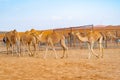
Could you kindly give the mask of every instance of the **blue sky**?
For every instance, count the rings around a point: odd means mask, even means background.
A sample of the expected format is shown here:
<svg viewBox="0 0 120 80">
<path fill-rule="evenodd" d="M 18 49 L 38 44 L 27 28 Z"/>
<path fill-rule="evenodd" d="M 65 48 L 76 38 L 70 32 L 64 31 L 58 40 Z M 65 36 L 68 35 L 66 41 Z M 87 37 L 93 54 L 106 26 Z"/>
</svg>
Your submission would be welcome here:
<svg viewBox="0 0 120 80">
<path fill-rule="evenodd" d="M 74 26 L 85 25 L 93 24 L 96 25 L 119 25 L 120 23 L 120 0 L 0 0 L 0 31 L 8 31 L 14 29 L 15 29 L 18 31 L 24 31 L 32 29 L 32 28 L 41 30 L 46 29 L 61 28 Z"/>
</svg>

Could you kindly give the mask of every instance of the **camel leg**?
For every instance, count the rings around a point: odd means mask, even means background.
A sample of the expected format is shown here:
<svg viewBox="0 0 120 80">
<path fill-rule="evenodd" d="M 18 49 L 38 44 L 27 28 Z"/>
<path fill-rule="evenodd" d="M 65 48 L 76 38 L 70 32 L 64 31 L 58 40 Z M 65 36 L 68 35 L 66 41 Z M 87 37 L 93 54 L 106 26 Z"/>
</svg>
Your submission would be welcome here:
<svg viewBox="0 0 120 80">
<path fill-rule="evenodd" d="M 50 43 L 49 43 L 52 48 L 54 52 L 54 53 L 56 60 L 58 56 L 57 55 L 54 45 L 51 40 Z"/>
<path fill-rule="evenodd" d="M 35 42 L 33 46 L 34 48 L 34 54 L 31 54 L 36 56 L 37 52 L 36 54 L 36 46 L 37 46 Z"/>
<path fill-rule="evenodd" d="M 19 58 L 20 55 L 20 45 L 17 43 L 14 44 L 15 53 L 16 53 Z"/>
<path fill-rule="evenodd" d="M 100 51 L 101 54 L 100 57 L 103 58 L 103 48 L 102 44 L 103 40 L 103 37 L 101 37 L 99 41 Z"/>
<path fill-rule="evenodd" d="M 34 52 L 36 57 L 37 53 L 37 44 L 35 43 Z"/>
<path fill-rule="evenodd" d="M 29 51 L 30 53 L 29 49 L 29 45 L 27 43 L 23 45 L 25 46 L 23 48 L 24 54 L 26 54 L 30 55 Z"/>
<path fill-rule="evenodd" d="M 91 57 L 91 47 L 89 43 L 88 42 L 88 48 L 89 50 L 88 59 L 92 58 Z"/>
<path fill-rule="evenodd" d="M 12 45 L 12 57 L 14 53 L 14 45 Z"/>
<path fill-rule="evenodd" d="M 61 58 L 64 58 L 65 54 L 65 49 L 63 47 L 63 54 Z M 67 56 L 66 55 L 66 57 L 67 57 Z"/>
<path fill-rule="evenodd" d="M 98 58 L 99 58 L 98 54 L 95 53 L 93 49 L 94 45 L 94 42 L 91 43 L 91 48 L 90 48 L 93 55 L 94 55 Z"/>
<path fill-rule="evenodd" d="M 6 43 L 7 54 L 8 56 L 8 51 L 10 46 L 8 46 L 10 45 Z"/>
<path fill-rule="evenodd" d="M 16 50 L 17 56 L 20 56 L 19 46 L 17 44 L 16 46 Z"/>
<path fill-rule="evenodd" d="M 19 58 L 20 55 L 19 52 L 19 48 L 18 45 L 15 44 L 14 48 L 15 46 L 14 50 L 15 48 L 15 52 Z"/>
<path fill-rule="evenodd" d="M 21 48 L 22 44 L 20 42 L 20 55 L 22 52 L 22 46 Z"/>
<path fill-rule="evenodd" d="M 68 48 L 65 43 L 65 42 L 64 38 L 62 41 L 61 39 L 61 45 L 63 48 L 63 54 L 61 58 L 64 58 L 65 54 L 67 58 L 68 57 L 68 53 L 66 52 L 68 49 Z"/>
<path fill-rule="evenodd" d="M 58 57 L 56 51 L 54 47 L 52 47 L 52 48 L 54 52 L 56 60 Z"/>
<path fill-rule="evenodd" d="M 15 44 L 13 44 L 13 54 L 18 54 L 17 45 Z"/>
<path fill-rule="evenodd" d="M 17 41 L 16 47 L 17 45 L 17 55 L 20 56 L 21 52 L 20 53 L 20 48 L 21 44 L 20 46 L 20 41 Z"/>
<path fill-rule="evenodd" d="M 47 44 L 44 56 L 44 60 L 45 59 L 48 51 L 48 46 Z"/>
<path fill-rule="evenodd" d="M 23 57 L 26 53 L 26 50 L 29 51 L 28 48 L 27 44 L 23 43 L 25 44 L 21 43 L 20 44 L 20 55 L 21 53 Z"/>
<path fill-rule="evenodd" d="M 38 46 L 39 52 L 40 50 L 40 45 L 41 47 L 40 43 L 39 41 Z"/>
<path fill-rule="evenodd" d="M 37 50 L 37 44 L 35 42 L 34 48 L 34 52 L 35 56 L 38 55 Z"/>
<path fill-rule="evenodd" d="M 100 43 L 100 50 L 101 54 L 100 57 L 103 58 L 103 50 L 102 43 Z"/>
<path fill-rule="evenodd" d="M 8 56 L 9 51 L 12 53 L 11 49 L 12 50 L 10 43 L 6 43 L 7 54 Z"/>
<path fill-rule="evenodd" d="M 27 48 L 28 50 L 27 44 L 25 42 L 21 41 L 20 42 L 20 53 L 23 57 L 25 55 L 26 51 Z"/>
<path fill-rule="evenodd" d="M 44 60 L 46 58 L 48 50 L 48 46 L 47 45 L 46 50 L 44 56 Z M 54 47 L 51 48 L 53 49 L 55 56 L 56 59 L 57 57 L 56 51 Z"/>
<path fill-rule="evenodd" d="M 16 43 L 13 43 L 12 48 L 12 54 L 13 56 L 14 52 L 19 56 L 19 45 L 16 41 Z"/>
<path fill-rule="evenodd" d="M 14 48 L 13 46 L 13 53 L 14 51 L 17 55 L 18 57 L 19 55 L 19 48 L 17 43 L 13 44 Z"/>
<path fill-rule="evenodd" d="M 8 45 L 7 47 L 7 56 L 8 54 Z"/>
<path fill-rule="evenodd" d="M 26 53 L 27 46 L 25 44 L 21 44 L 20 47 L 20 55 L 21 53 L 23 57 Z M 22 52 L 23 50 L 23 54 Z"/>
<path fill-rule="evenodd" d="M 32 52 L 30 48 L 30 44 L 28 44 L 29 56 L 32 56 Z"/>
<path fill-rule="evenodd" d="M 57 57 L 57 55 L 53 42 L 51 38 L 48 38 L 48 44 L 47 45 L 51 46 L 54 52 L 55 56 L 56 59 Z"/>
</svg>

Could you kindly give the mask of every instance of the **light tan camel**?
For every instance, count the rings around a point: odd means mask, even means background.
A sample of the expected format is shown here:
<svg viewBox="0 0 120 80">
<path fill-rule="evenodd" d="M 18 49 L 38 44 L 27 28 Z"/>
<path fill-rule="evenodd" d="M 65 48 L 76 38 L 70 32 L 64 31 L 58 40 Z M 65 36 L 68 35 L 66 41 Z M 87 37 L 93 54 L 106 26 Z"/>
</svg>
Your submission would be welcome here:
<svg viewBox="0 0 120 80">
<path fill-rule="evenodd" d="M 105 35 L 106 35 L 107 39 L 111 41 L 112 43 L 113 41 L 113 40 L 118 38 L 115 34 L 115 32 L 107 31 Z"/>
<path fill-rule="evenodd" d="M 4 37 L 4 41 L 6 44 L 7 53 L 8 55 L 8 50 L 11 46 L 12 48 L 12 56 L 15 48 L 15 50 L 19 56 L 20 54 L 19 55 L 20 51 L 20 46 L 19 48 L 20 44 L 20 38 L 19 34 L 16 30 L 12 30 L 14 31 L 7 32 Z"/>
<path fill-rule="evenodd" d="M 92 54 L 96 56 L 97 57 L 103 57 L 103 48 L 102 44 L 103 40 L 103 37 L 101 33 L 96 31 L 91 31 L 84 37 L 82 37 L 79 32 L 73 33 L 72 31 L 72 34 L 75 34 L 78 38 L 80 41 L 87 42 L 88 43 L 89 53 L 88 58 L 90 59 Z M 99 55 L 95 53 L 93 49 L 94 47 L 95 42 L 96 42 L 99 41 L 99 45 L 101 54 Z"/>
<path fill-rule="evenodd" d="M 44 43 L 46 43 L 47 47 L 46 45 L 46 51 L 44 55 L 44 57 L 45 59 L 48 51 L 49 46 L 50 48 L 51 46 L 53 50 L 55 55 L 55 58 L 59 57 L 57 56 L 54 44 L 59 43 L 60 43 L 63 49 L 63 54 L 61 58 L 65 57 L 66 56 L 67 58 L 67 53 L 66 52 L 68 49 L 65 43 L 65 37 L 61 34 L 58 33 L 54 31 L 48 31 L 50 32 L 44 31 L 43 30 L 43 34 L 40 38 L 38 37 L 39 42 Z"/>
</svg>

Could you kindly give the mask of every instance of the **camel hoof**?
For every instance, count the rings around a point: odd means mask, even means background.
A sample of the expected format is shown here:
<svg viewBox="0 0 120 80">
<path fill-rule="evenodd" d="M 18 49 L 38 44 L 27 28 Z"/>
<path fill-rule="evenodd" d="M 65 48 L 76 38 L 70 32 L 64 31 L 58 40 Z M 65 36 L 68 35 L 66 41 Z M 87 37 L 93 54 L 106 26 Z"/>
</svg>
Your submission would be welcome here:
<svg viewBox="0 0 120 80">
<path fill-rule="evenodd" d="M 34 56 L 34 54 L 30 55 L 33 56 Z"/>
<path fill-rule="evenodd" d="M 22 56 L 18 54 L 17 57 L 18 57 Z"/>
<path fill-rule="evenodd" d="M 95 57 L 99 58 L 101 57 L 97 56 Z"/>
<path fill-rule="evenodd" d="M 63 56 L 60 58 L 63 59 L 65 57 Z"/>
<path fill-rule="evenodd" d="M 88 59 L 90 59 L 90 57 L 85 58 Z"/>
<path fill-rule="evenodd" d="M 30 56 L 31 56 L 31 54 L 27 54 Z"/>
</svg>

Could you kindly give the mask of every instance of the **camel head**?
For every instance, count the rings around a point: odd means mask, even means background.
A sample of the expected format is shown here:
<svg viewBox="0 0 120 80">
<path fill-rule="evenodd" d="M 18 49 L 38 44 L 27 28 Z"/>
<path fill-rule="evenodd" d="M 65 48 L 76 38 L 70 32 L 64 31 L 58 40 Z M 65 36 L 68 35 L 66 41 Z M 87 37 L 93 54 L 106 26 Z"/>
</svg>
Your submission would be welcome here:
<svg viewBox="0 0 120 80">
<path fill-rule="evenodd" d="M 12 31 L 11 32 L 15 34 L 16 32 L 17 34 L 17 30 L 15 29 Z"/>
<path fill-rule="evenodd" d="M 112 38 L 117 39 L 118 38 L 115 33 L 116 32 L 112 32 L 108 31 L 107 33 L 106 31 L 106 35 L 110 40 Z"/>
<path fill-rule="evenodd" d="M 78 31 L 74 32 L 72 30 L 71 34 L 75 36 L 80 35 L 80 33 Z"/>
<path fill-rule="evenodd" d="M 38 32 L 34 29 L 31 29 L 30 31 L 31 33 L 35 33 Z"/>
</svg>

